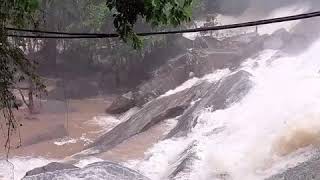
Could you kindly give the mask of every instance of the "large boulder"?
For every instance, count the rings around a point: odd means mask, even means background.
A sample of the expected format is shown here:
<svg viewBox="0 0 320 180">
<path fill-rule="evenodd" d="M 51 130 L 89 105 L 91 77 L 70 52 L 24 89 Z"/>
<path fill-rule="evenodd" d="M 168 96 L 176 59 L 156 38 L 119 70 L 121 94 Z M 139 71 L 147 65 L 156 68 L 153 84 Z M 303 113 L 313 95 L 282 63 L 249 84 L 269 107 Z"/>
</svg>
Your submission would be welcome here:
<svg viewBox="0 0 320 180">
<path fill-rule="evenodd" d="M 76 169 L 79 167 L 73 166 L 75 165 L 60 163 L 56 162 L 52 162 L 47 165 L 42 167 L 36 168 L 27 172 L 25 176 L 33 176 L 38 175 L 44 173 L 52 172 L 60 170 L 72 169 Z"/>
<path fill-rule="evenodd" d="M 63 179 L 67 180 L 70 179 L 95 180 L 149 180 L 148 178 L 135 171 L 118 164 L 112 162 L 104 161 L 105 162 L 100 162 L 91 164 L 83 168 L 70 168 L 37 174 L 23 177 L 23 180 L 54 180 Z"/>
<path fill-rule="evenodd" d="M 171 137 L 188 131 L 194 122 L 194 114 L 200 110 L 209 106 L 214 106 L 215 110 L 224 108 L 230 104 L 237 101 L 246 94 L 251 86 L 251 81 L 249 80 L 250 74 L 244 71 L 240 71 L 217 82 L 200 81 L 191 88 L 176 93 L 171 95 L 158 98 L 148 103 L 128 120 L 115 127 L 115 128 L 105 134 L 92 144 L 87 147 L 90 148 L 95 152 L 104 152 L 111 149 L 122 142 L 131 137 L 147 130 L 156 124 L 164 120 L 176 117 L 181 115 L 177 126 L 170 134 Z M 201 101 L 197 100 L 201 99 Z"/>
<path fill-rule="evenodd" d="M 130 92 L 126 94 L 121 96 L 117 97 L 112 103 L 106 110 L 107 113 L 112 114 L 120 114 L 127 111 L 135 106 L 135 104 L 132 93 Z"/>
<path fill-rule="evenodd" d="M 210 87 L 210 83 L 204 82 L 191 88 L 172 95 L 170 96 L 158 98 L 152 101 L 147 104 L 139 111 L 135 114 L 128 120 L 120 124 L 102 136 L 96 141 L 92 144 L 86 148 L 91 148 L 95 152 L 104 152 L 111 149 L 122 142 L 131 137 L 147 130 L 154 125 L 164 120 L 176 117 L 184 113 L 185 109 L 189 107 L 191 102 L 196 100 L 202 97 L 206 93 L 208 88 Z"/>
</svg>

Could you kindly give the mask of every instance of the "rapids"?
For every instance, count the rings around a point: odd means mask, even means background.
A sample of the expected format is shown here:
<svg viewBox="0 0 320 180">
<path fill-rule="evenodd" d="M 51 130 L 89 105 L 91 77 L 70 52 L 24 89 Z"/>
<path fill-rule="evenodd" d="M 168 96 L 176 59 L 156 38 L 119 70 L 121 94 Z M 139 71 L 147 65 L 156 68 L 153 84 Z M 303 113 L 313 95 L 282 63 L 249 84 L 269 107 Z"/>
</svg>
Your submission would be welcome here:
<svg viewBox="0 0 320 180">
<path fill-rule="evenodd" d="M 254 86 L 244 98 L 225 109 L 213 111 L 209 108 L 203 109 L 197 118 L 197 123 L 186 137 L 175 137 L 161 141 L 156 144 L 145 153 L 145 158 L 132 160 L 122 163 L 128 167 L 136 170 L 152 180 L 174 179 L 187 180 L 213 180 L 217 179 L 240 180 L 261 180 L 294 166 L 298 163 L 310 159 L 315 153 L 320 144 L 320 39 L 302 54 L 291 56 L 275 50 L 264 50 L 254 57 L 247 59 L 236 72 L 226 69 L 206 76 L 202 78 L 193 78 L 175 89 L 171 90 L 159 97 L 165 97 L 182 91 L 195 85 L 200 81 L 206 81 L 213 82 L 227 77 L 241 70 L 249 72 L 252 76 L 250 78 Z M 38 158 L 14 158 L 10 160 L 11 164 L 5 161 L 0 161 L 0 176 L 10 179 L 17 179 L 22 178 L 27 170 L 47 164 L 53 160 Z M 306 11 L 307 7 L 298 8 L 294 6 L 278 10 L 273 13 L 281 16 L 297 14 Z M 272 26 L 266 26 L 260 29 L 259 34 L 269 34 L 284 26 L 289 29 L 298 23 L 294 22 Z M 76 165 L 83 167 L 91 162 L 102 161 L 94 158 L 81 161 Z M 178 173 L 174 172 L 185 160 L 189 161 Z M 219 17 L 226 22 L 233 21 L 225 17 Z M 191 39 L 198 34 L 184 35 Z M 115 120 L 114 124 L 119 123 Z M 102 120 L 98 118 L 94 120 Z"/>
<path fill-rule="evenodd" d="M 198 118 L 198 123 L 187 137 L 169 139 L 161 142 L 147 153 L 151 156 L 146 160 L 131 166 L 152 179 L 167 179 L 179 159 L 181 154 L 191 143 L 195 143 L 193 150 L 194 159 L 189 168 L 190 172 L 183 173 L 175 179 L 197 179 L 202 180 L 223 178 L 228 177 L 235 180 L 248 179 L 261 179 L 295 164 L 296 163 L 307 159 L 313 154 L 313 148 L 320 146 L 320 63 L 319 59 L 320 41 L 316 41 L 312 47 L 303 54 L 293 57 L 286 56 L 276 51 L 266 50 L 260 53 L 258 57 L 246 60 L 241 69 L 251 73 L 254 86 L 242 100 L 226 109 L 213 112 L 205 108 Z M 218 129 L 215 133 L 210 133 Z"/>
</svg>

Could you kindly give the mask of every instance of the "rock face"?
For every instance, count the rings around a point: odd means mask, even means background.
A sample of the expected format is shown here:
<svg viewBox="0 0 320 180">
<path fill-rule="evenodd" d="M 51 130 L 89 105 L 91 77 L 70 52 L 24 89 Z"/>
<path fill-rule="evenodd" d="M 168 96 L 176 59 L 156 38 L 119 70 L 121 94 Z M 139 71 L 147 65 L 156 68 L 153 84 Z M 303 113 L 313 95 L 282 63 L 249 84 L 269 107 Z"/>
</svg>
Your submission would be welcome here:
<svg viewBox="0 0 320 180">
<path fill-rule="evenodd" d="M 37 174 L 52 172 L 60 170 L 72 169 L 76 169 L 79 168 L 75 166 L 70 164 L 65 164 L 56 162 L 52 162 L 45 166 L 33 169 L 33 170 L 27 172 L 25 176 L 30 176 L 39 175 Z"/>
<path fill-rule="evenodd" d="M 132 136 L 147 130 L 152 126 L 164 120 L 178 116 L 183 114 L 184 110 L 188 108 L 191 102 L 203 96 L 210 85 L 208 82 L 204 82 L 196 86 L 173 95 L 156 99 L 147 104 L 139 111 L 135 114 L 128 120 L 120 124 L 116 127 L 101 137 L 87 148 L 93 148 L 99 151 L 106 151 L 114 147 Z"/>
<path fill-rule="evenodd" d="M 251 75 L 244 71 L 240 71 L 227 77 L 212 85 L 204 96 L 192 106 L 187 109 L 183 115 L 178 118 L 178 123 L 174 129 L 168 134 L 167 138 L 175 137 L 186 136 L 190 131 L 197 123 L 197 116 L 202 109 L 206 108 L 211 107 L 212 111 L 226 108 L 233 103 L 240 101 L 242 97 L 244 97 L 252 87 L 252 83 L 249 79 Z M 193 164 L 199 157 L 196 155 L 197 151 L 196 147 L 198 142 L 195 140 L 189 144 L 182 153 L 177 156 L 178 158 L 174 161 L 173 165 L 172 172 L 170 172 L 169 179 L 175 180 L 176 179 L 180 179 L 190 172 Z M 224 129 L 218 128 L 209 133 L 218 133 Z"/>
<path fill-rule="evenodd" d="M 111 180 L 150 180 L 137 172 L 125 167 L 115 163 L 104 161 L 106 162 L 100 162 L 91 164 L 83 168 L 71 168 L 73 169 L 68 168 L 66 169 L 53 171 L 49 172 L 49 171 L 39 174 L 30 175 L 23 178 L 23 180 L 49 180 L 68 179 L 97 180 L 106 180 L 104 179 Z"/>
<path fill-rule="evenodd" d="M 140 106 L 161 95 L 168 91 L 168 90 L 173 89 L 189 79 L 189 75 L 192 71 L 195 77 L 201 77 L 218 69 L 228 68 L 232 69 L 236 69 L 246 58 L 257 52 L 263 48 L 263 41 L 265 37 L 256 37 L 252 38 L 250 42 L 245 44 L 240 44 L 232 48 L 228 47 L 229 45 L 226 44 L 217 40 L 208 39 L 208 48 L 210 44 L 214 44 L 213 46 L 219 47 L 218 49 L 212 47 L 205 49 L 193 51 L 177 57 L 169 61 L 164 65 L 159 68 L 154 74 L 152 79 L 142 84 L 134 94 L 136 105 Z"/>
<path fill-rule="evenodd" d="M 179 136 L 185 135 L 196 123 L 196 113 L 202 109 L 211 106 L 215 110 L 222 109 L 239 100 L 248 92 L 252 85 L 250 78 L 250 74 L 244 71 L 238 71 L 236 70 L 243 61 L 249 56 L 262 49 L 264 37 L 253 37 L 249 36 L 253 39 L 245 45 L 241 43 L 242 48 L 236 49 L 213 49 L 209 48 L 198 51 L 193 51 L 177 57 L 169 61 L 154 72 L 154 77 L 140 86 L 137 91 L 133 93 L 134 102 L 129 98 L 124 99 L 121 97 L 118 102 L 123 102 L 121 106 L 116 106 L 116 101 L 111 109 L 106 112 L 118 113 L 122 113 L 134 105 L 142 107 L 140 111 L 135 114 L 128 120 L 120 124 L 116 127 L 102 136 L 92 144 L 87 147 L 97 153 L 104 152 L 109 150 L 131 137 L 147 130 L 154 125 L 164 120 L 179 116 L 177 126 L 169 133 L 168 137 Z M 190 74 L 196 77 L 201 77 L 218 69 L 228 68 L 236 72 L 217 82 L 202 81 L 190 88 L 166 97 L 158 97 L 171 89 L 174 89 L 190 78 Z M 226 44 L 219 42 L 221 47 Z"/>
<path fill-rule="evenodd" d="M 122 123 L 101 137 L 95 142 L 88 147 L 99 152 L 109 150 L 129 138 L 147 130 L 154 125 L 164 120 L 182 115 L 178 120 L 178 126 L 169 134 L 172 136 L 186 132 L 191 128 L 194 121 L 194 114 L 199 110 L 208 106 L 214 105 L 214 109 L 221 109 L 238 100 L 245 94 L 247 93 L 251 86 L 249 78 L 250 74 L 244 71 L 240 71 L 229 76 L 218 82 L 211 83 L 205 80 L 188 89 L 166 97 L 158 98 L 150 102 L 128 120 Z M 196 101 L 200 99 L 197 103 Z"/>
<path fill-rule="evenodd" d="M 187 134 L 192 127 L 196 125 L 197 113 L 205 108 L 211 107 L 213 111 L 226 108 L 229 105 L 238 101 L 248 93 L 252 86 L 252 82 L 250 80 L 250 73 L 244 71 L 240 71 L 233 74 L 211 85 L 207 90 L 203 97 L 192 106 L 188 108 L 184 114 L 180 117 L 179 117 L 177 126 L 169 133 L 168 138 L 175 136 L 182 136 Z"/>
<path fill-rule="evenodd" d="M 152 77 L 147 81 L 141 84 L 133 93 L 134 103 L 130 100 L 119 97 L 110 108 L 106 109 L 108 113 L 119 114 L 124 112 L 135 105 L 140 107 L 168 91 L 177 87 L 189 79 L 191 74 L 195 77 L 201 77 L 218 69 L 228 68 L 235 70 L 245 59 L 254 54 L 263 48 L 263 42 L 266 37 L 249 34 L 245 38 L 241 36 L 224 41 L 220 41 L 214 38 L 206 37 L 197 38 L 193 43 L 193 47 L 198 47 L 199 49 L 195 48 L 187 52 L 169 60 L 154 71 Z"/>
<path fill-rule="evenodd" d="M 317 157 L 312 159 L 306 162 L 302 163 L 295 167 L 287 170 L 281 174 L 275 175 L 265 180 L 316 180 L 320 179 L 320 156 Z"/>
<path fill-rule="evenodd" d="M 153 78 L 140 86 L 135 94 L 135 101 L 138 106 L 142 106 L 144 104 L 166 92 L 171 89 L 173 89 L 184 82 L 189 78 L 189 73 L 192 71 L 191 68 L 194 62 L 193 56 L 190 53 L 180 56 L 169 61 L 164 65 L 154 72 Z"/>
</svg>

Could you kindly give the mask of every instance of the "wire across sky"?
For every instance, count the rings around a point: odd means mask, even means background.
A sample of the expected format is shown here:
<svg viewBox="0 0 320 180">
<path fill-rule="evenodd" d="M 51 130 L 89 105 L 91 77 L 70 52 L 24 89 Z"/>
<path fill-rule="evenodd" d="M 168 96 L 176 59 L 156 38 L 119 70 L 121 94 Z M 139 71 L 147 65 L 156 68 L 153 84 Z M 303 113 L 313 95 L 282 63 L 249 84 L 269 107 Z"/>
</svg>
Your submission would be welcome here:
<svg viewBox="0 0 320 180">
<path fill-rule="evenodd" d="M 163 35 L 174 34 L 191 33 L 200 32 L 217 31 L 222 30 L 239 28 L 270 24 L 284 22 L 306 19 L 312 18 L 320 16 L 320 11 L 316 11 L 314 12 L 301 14 L 290 16 L 276 18 L 254 21 L 241 23 L 225 25 L 208 27 L 195 28 L 191 29 L 177 30 L 169 31 L 147 32 L 138 32 L 137 35 L 140 36 L 146 36 Z M 10 33 L 6 35 L 9 37 L 24 38 L 28 38 L 51 39 L 81 39 L 104 38 L 115 38 L 120 36 L 116 33 L 76 33 L 62 32 L 50 31 L 34 30 L 26 29 L 10 28 L 6 28 Z M 12 32 L 33 33 L 37 34 L 27 35 L 15 34 Z"/>
</svg>

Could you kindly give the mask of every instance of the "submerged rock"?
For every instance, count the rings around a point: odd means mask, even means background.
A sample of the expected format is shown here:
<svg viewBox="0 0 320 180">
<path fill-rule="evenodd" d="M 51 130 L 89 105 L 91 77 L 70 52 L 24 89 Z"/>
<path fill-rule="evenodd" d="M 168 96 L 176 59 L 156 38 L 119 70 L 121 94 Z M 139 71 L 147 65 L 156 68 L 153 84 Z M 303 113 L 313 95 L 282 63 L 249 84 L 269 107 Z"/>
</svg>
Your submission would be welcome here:
<svg viewBox="0 0 320 180">
<path fill-rule="evenodd" d="M 52 162 L 47 165 L 42 167 L 36 168 L 27 172 L 25 176 L 32 176 L 44 173 L 57 171 L 60 170 L 72 169 L 76 169 L 79 167 L 73 166 L 75 165 L 60 163 L 56 162 Z"/>
<path fill-rule="evenodd" d="M 104 179 L 111 180 L 150 180 L 146 177 L 145 177 L 137 172 L 121 165 L 112 162 L 104 161 L 105 162 L 101 162 L 90 164 L 83 168 L 71 168 L 53 171 L 49 171 L 39 174 L 37 174 L 26 176 L 22 179 L 25 180 L 55 180 L 64 179 L 68 180 L 68 179 L 97 180 L 106 180 Z"/>
</svg>

